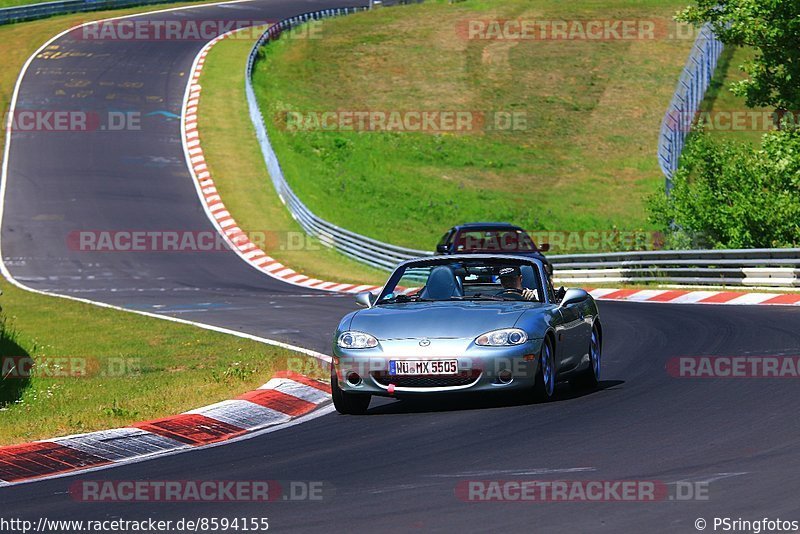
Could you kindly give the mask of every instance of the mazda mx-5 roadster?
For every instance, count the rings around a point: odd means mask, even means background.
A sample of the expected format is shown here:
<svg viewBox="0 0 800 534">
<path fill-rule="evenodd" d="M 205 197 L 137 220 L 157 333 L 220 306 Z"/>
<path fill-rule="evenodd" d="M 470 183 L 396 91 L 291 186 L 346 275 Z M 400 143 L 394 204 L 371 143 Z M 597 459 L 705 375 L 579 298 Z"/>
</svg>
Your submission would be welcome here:
<svg viewBox="0 0 800 534">
<path fill-rule="evenodd" d="M 332 394 L 335 408 L 343 414 L 364 414 L 373 395 L 399 398 L 460 392 L 529 391 L 531 396 L 541 401 L 550 400 L 554 395 L 556 382 L 568 380 L 575 387 L 597 387 L 600 375 L 603 332 L 595 300 L 583 289 L 554 290 L 551 280 L 539 259 L 502 255 L 467 254 L 416 259 L 399 264 L 379 294 L 360 293 L 356 301 L 365 308 L 348 314 L 341 321 L 335 334 L 331 372 Z"/>
</svg>

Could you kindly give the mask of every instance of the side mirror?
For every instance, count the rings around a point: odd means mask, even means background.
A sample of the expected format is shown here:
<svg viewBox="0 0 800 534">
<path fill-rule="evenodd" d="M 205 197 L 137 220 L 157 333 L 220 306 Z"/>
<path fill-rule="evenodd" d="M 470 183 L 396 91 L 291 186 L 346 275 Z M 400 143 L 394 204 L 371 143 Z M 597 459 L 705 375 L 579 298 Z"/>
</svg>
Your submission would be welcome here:
<svg viewBox="0 0 800 534">
<path fill-rule="evenodd" d="M 378 297 L 370 292 L 366 291 L 357 294 L 356 299 L 356 303 L 360 306 L 368 308 L 371 308 L 374 304 L 377 298 Z"/>
<path fill-rule="evenodd" d="M 541 243 L 538 247 L 539 251 L 542 252 L 548 252 L 550 249 L 550 244 L 548 243 Z"/>
<path fill-rule="evenodd" d="M 564 296 L 559 305 L 559 307 L 563 307 L 581 302 L 587 299 L 589 295 L 585 290 L 581 289 L 573 288 L 569 288 L 566 292 Z"/>
<path fill-rule="evenodd" d="M 441 254 L 445 254 L 449 252 L 449 248 L 446 244 L 441 244 L 436 246 L 436 252 Z"/>
</svg>

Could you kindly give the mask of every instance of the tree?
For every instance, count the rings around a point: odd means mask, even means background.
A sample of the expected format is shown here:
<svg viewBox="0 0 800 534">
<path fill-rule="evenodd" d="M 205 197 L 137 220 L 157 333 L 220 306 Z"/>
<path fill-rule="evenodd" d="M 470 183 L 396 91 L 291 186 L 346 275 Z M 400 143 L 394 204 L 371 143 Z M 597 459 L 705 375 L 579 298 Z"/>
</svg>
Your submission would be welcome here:
<svg viewBox="0 0 800 534">
<path fill-rule="evenodd" d="M 722 42 L 727 45 L 753 47 L 756 52 L 755 58 L 742 66 L 749 79 L 732 84 L 731 90 L 735 95 L 745 97 L 748 107 L 770 107 L 777 110 L 797 112 L 800 108 L 800 0 L 696 0 L 696 5 L 687 8 L 678 14 L 678 20 L 699 25 L 709 22 Z"/>
<path fill-rule="evenodd" d="M 707 133 L 697 132 L 686 146 L 669 198 L 662 192 L 650 198 L 651 221 L 662 227 L 667 236 L 669 248 L 763 248 L 800 246 L 800 129 L 788 129 L 765 134 L 760 148 L 747 144 L 716 140 Z"/>
</svg>

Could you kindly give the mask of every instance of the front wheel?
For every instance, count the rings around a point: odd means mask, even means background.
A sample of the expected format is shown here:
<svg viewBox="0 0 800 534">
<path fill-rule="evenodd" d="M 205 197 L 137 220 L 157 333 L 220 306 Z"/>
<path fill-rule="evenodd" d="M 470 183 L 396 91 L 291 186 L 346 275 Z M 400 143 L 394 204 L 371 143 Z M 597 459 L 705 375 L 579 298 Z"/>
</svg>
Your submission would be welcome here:
<svg viewBox="0 0 800 534">
<path fill-rule="evenodd" d="M 589 356 L 590 358 L 589 367 L 574 378 L 569 381 L 572 387 L 593 389 L 598 387 L 600 379 L 602 352 L 602 343 L 598 327 L 595 325 L 592 330 L 589 347 Z"/>
<path fill-rule="evenodd" d="M 554 397 L 555 392 L 556 372 L 552 346 L 549 338 L 545 338 L 540 352 L 539 363 L 539 368 L 536 375 L 534 389 L 534 395 L 535 399 L 541 402 L 546 402 L 550 400 Z"/>
<path fill-rule="evenodd" d="M 332 396 L 334 407 L 340 414 L 353 415 L 361 415 L 366 414 L 371 400 L 371 395 L 367 394 L 355 394 L 347 393 L 341 390 L 338 383 L 338 377 L 334 369 L 331 370 L 331 382 Z"/>
</svg>

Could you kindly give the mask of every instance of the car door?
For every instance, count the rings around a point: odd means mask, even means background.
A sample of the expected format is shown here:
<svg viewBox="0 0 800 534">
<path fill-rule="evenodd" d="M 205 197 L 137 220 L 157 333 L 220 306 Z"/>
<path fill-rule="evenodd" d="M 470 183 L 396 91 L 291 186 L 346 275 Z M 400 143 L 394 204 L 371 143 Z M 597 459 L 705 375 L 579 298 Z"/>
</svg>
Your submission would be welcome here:
<svg viewBox="0 0 800 534">
<path fill-rule="evenodd" d="M 576 367 L 580 362 L 582 355 L 583 346 L 582 339 L 584 336 L 583 332 L 584 317 L 582 309 L 582 303 L 576 303 L 560 307 L 558 311 L 560 315 L 560 328 L 557 329 L 557 343 L 561 346 L 560 355 L 560 360 L 558 368 L 559 372 L 566 372 Z"/>
</svg>

